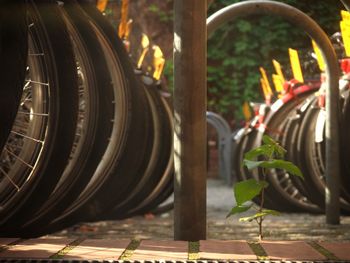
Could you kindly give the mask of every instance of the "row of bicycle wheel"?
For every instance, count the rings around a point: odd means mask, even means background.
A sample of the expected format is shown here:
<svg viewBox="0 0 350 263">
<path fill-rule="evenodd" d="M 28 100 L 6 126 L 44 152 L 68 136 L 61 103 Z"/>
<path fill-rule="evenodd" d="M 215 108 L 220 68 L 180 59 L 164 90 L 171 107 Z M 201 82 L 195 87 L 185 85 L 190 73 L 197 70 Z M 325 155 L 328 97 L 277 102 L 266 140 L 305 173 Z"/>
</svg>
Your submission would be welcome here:
<svg viewBox="0 0 350 263">
<path fill-rule="evenodd" d="M 298 177 L 292 176 L 282 170 L 272 170 L 268 172 L 267 179 L 270 185 L 266 190 L 265 203 L 267 207 L 287 212 L 301 212 L 320 213 L 324 212 L 326 187 L 325 180 L 325 103 L 324 96 L 319 93 L 320 83 L 315 83 L 302 84 L 290 81 L 286 87 L 287 92 L 269 107 L 264 104 L 260 105 L 259 113 L 246 127 L 234 132 L 233 176 L 239 180 L 250 178 L 260 179 L 258 171 L 250 171 L 241 165 L 244 153 L 262 143 L 262 137 L 265 133 L 277 141 L 287 150 L 286 159 L 296 164 L 304 174 L 304 180 Z M 342 105 L 340 130 L 341 144 L 341 195 L 340 204 L 342 213 L 349 214 L 350 210 L 350 182 L 349 157 L 350 143 L 348 135 L 350 131 L 350 113 L 349 82 L 345 76 L 340 82 L 341 91 L 340 104 Z"/>
<path fill-rule="evenodd" d="M 2 236 L 36 236 L 55 231 L 79 222 L 106 219 L 117 219 L 147 212 L 162 203 L 172 192 L 173 163 L 172 158 L 172 113 L 169 103 L 159 92 L 159 83 L 141 72 L 136 72 L 115 30 L 98 10 L 88 2 L 68 0 L 59 2 L 49 0 L 13 1 L 1 1 L 1 12 L 12 14 L 1 18 L 6 26 L 1 28 L 0 55 L 8 55 L 14 66 L 8 69 L 8 84 L 8 92 L 16 92 L 17 96 L 6 109 L 7 127 L 2 122 L 0 168 L 0 232 Z M 17 58 L 14 53 L 7 52 L 6 45 L 10 47 L 17 42 Z M 2 59 L 1 68 L 9 65 Z M 18 79 L 15 86 L 12 77 Z"/>
</svg>

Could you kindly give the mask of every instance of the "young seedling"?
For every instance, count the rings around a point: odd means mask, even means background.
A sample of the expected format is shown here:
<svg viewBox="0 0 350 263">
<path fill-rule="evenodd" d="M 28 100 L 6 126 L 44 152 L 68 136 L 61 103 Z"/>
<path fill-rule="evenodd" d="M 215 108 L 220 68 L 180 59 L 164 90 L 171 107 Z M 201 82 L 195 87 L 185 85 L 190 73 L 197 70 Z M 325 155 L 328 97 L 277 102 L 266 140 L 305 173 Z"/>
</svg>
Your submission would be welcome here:
<svg viewBox="0 0 350 263">
<path fill-rule="evenodd" d="M 247 167 L 250 170 L 260 167 L 261 175 L 262 180 L 249 179 L 235 184 L 233 188 L 234 194 L 236 201 L 236 205 L 232 208 L 227 217 L 248 211 L 252 208 L 256 210 L 256 213 L 247 217 L 241 217 L 238 221 L 245 222 L 249 222 L 256 221 L 259 227 L 259 240 L 263 240 L 263 222 L 265 217 L 269 215 L 276 216 L 280 214 L 277 210 L 264 209 L 264 198 L 265 188 L 269 186 L 266 180 L 268 169 L 281 169 L 285 170 L 290 174 L 303 178 L 303 175 L 299 168 L 291 162 L 283 160 L 286 150 L 270 137 L 264 134 L 262 145 L 247 152 L 244 156 L 243 165 Z M 258 206 L 255 206 L 252 200 L 260 195 Z"/>
</svg>

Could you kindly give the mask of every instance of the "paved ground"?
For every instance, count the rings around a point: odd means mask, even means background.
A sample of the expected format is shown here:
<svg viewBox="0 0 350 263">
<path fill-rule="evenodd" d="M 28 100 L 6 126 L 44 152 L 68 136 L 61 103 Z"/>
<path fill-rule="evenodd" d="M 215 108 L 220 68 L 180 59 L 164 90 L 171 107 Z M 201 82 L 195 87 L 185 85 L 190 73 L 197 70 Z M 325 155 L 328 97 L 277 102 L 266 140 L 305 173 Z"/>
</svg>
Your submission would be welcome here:
<svg viewBox="0 0 350 263">
<path fill-rule="evenodd" d="M 161 262 L 194 262 L 194 260 L 221 260 L 229 260 L 229 262 L 265 262 L 294 262 L 349 262 L 350 258 L 349 250 L 350 246 L 350 242 L 320 242 L 288 241 L 264 241 L 259 243 L 253 242 L 247 242 L 243 240 L 203 240 L 195 242 L 164 240 L 138 240 L 116 239 L 89 239 L 49 238 L 27 239 L 13 240 L 0 238 L 0 257 L 2 262 L 26 262 L 30 259 L 32 263 L 34 259 L 39 259 L 43 262 L 53 262 L 50 260 L 80 260 L 76 263 L 89 260 L 95 263 L 118 260 L 118 262 L 138 262 L 142 261 Z"/>
<path fill-rule="evenodd" d="M 130 239 L 134 238 L 158 240 L 173 239 L 173 216 L 172 211 L 158 216 L 148 215 L 141 217 L 134 217 L 129 219 L 118 221 L 105 221 L 96 223 L 82 224 L 57 233 L 50 236 L 57 236 L 73 238 L 82 237 L 87 238 Z M 325 218 L 323 215 L 295 214 L 283 214 L 282 216 L 266 218 L 265 223 L 265 238 L 268 240 L 314 240 L 339 241 L 350 240 L 350 217 L 342 217 L 340 226 L 330 226 L 325 224 Z M 233 194 L 231 188 L 225 185 L 219 180 L 208 179 L 207 206 L 207 220 L 208 224 L 207 235 L 207 239 L 232 240 L 254 240 L 257 236 L 257 226 L 253 223 L 239 223 L 237 217 L 226 219 L 226 215 L 230 209 L 232 204 Z"/>
</svg>

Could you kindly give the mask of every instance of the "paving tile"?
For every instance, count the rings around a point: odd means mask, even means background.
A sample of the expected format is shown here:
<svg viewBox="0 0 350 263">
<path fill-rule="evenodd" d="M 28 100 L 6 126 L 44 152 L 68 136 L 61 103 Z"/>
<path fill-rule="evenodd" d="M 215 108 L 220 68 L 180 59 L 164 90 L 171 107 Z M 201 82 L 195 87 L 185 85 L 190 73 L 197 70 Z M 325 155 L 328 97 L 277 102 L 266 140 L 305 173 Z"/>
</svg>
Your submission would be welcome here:
<svg viewBox="0 0 350 263">
<path fill-rule="evenodd" d="M 133 260 L 162 260 L 186 260 L 188 257 L 188 242 L 184 241 L 167 241 L 161 240 L 159 241 L 143 240 L 130 259 Z"/>
<path fill-rule="evenodd" d="M 96 259 L 113 260 L 117 260 L 130 242 L 130 240 L 117 240 L 93 239 L 89 239 L 84 241 L 67 253 L 62 259 L 82 259 L 89 260 Z"/>
<path fill-rule="evenodd" d="M 9 248 L 8 250 L 0 252 L 0 258 L 20 258 L 47 259 L 52 255 L 56 253 L 67 245 L 75 239 L 55 238 L 39 238 L 37 239 L 32 239 L 26 240 L 20 243 Z"/>
<path fill-rule="evenodd" d="M 62 259 L 97 260 L 118 260 L 130 242 L 130 240 L 87 239 L 75 247 L 66 254 Z M 11 246 L 8 250 L 0 252 L 0 258 L 37 259 L 46 259 L 53 255 L 72 242 L 74 238 L 46 238 L 32 239 L 26 240 L 16 245 Z M 250 261 L 258 259 L 257 258 L 245 240 L 204 240 L 200 242 L 198 255 L 200 260 L 245 260 Z M 183 241 L 163 240 L 143 240 L 130 258 L 130 260 L 187 260 L 188 256 L 188 242 Z M 270 260 L 284 260 L 299 261 L 310 260 L 317 261 L 326 260 L 326 258 L 304 241 L 264 241 L 260 243 L 268 255 Z M 350 262 L 350 242 L 317 242 L 323 247 L 334 254 L 338 259 Z M 0 245 L 3 246 L 17 240 L 15 239 L 0 238 Z"/>
<path fill-rule="evenodd" d="M 331 252 L 338 258 L 342 260 L 350 260 L 350 243 L 338 242 L 331 242 L 333 243 L 327 242 L 318 242 L 320 245 L 326 249 Z"/>
<path fill-rule="evenodd" d="M 17 238 L 0 238 L 0 244 L 1 246 L 5 245 L 9 245 L 8 244 L 13 242 L 19 239 Z"/>
<path fill-rule="evenodd" d="M 325 260 L 326 258 L 318 252 L 305 242 L 301 241 L 264 241 L 260 243 L 264 249 L 271 260 Z"/>
<path fill-rule="evenodd" d="M 225 260 L 256 260 L 257 257 L 250 248 L 246 241 L 238 241 L 240 240 L 235 241 L 213 240 L 201 240 L 200 243 L 200 251 L 199 255 L 200 259 Z"/>
</svg>

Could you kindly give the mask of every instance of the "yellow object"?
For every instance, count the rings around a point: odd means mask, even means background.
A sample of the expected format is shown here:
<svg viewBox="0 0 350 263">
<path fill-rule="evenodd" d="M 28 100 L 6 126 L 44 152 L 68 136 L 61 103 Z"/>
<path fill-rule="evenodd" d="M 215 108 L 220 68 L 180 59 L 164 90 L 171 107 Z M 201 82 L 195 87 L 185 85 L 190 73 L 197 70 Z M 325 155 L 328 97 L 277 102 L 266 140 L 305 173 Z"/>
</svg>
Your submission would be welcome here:
<svg viewBox="0 0 350 263">
<path fill-rule="evenodd" d="M 126 25 L 125 33 L 124 35 L 124 39 L 128 39 L 131 31 L 132 27 L 133 20 L 131 19 L 129 19 Z"/>
<path fill-rule="evenodd" d="M 350 14 L 348 11 L 342 10 L 341 9 L 341 13 L 342 21 L 340 21 L 340 27 L 344 45 L 346 56 L 350 56 Z"/>
<path fill-rule="evenodd" d="M 264 95 L 265 101 L 268 97 L 268 92 L 266 88 L 266 84 L 263 78 L 260 78 L 260 81 L 261 87 Z"/>
<path fill-rule="evenodd" d="M 282 71 L 281 66 L 279 62 L 277 60 L 273 59 L 272 61 L 276 72 L 279 77 L 280 77 L 282 84 L 285 82 L 285 79 Z"/>
<path fill-rule="evenodd" d="M 130 0 L 124 0 L 122 1 L 121 14 L 121 18 L 118 30 L 118 34 L 120 38 L 124 38 L 127 30 L 128 17 L 129 1 Z"/>
<path fill-rule="evenodd" d="M 97 3 L 97 8 L 100 12 L 104 12 L 108 3 L 108 0 L 98 0 Z"/>
<path fill-rule="evenodd" d="M 155 65 L 155 69 L 153 75 L 153 77 L 157 80 L 159 80 L 163 71 L 165 63 L 165 59 L 163 58 L 158 58 L 156 63 Z"/>
<path fill-rule="evenodd" d="M 344 20 L 340 22 L 340 27 L 343 40 L 346 56 L 350 56 L 350 24 Z"/>
<path fill-rule="evenodd" d="M 163 53 L 158 45 L 153 45 L 152 50 L 153 48 L 153 62 L 154 70 L 153 77 L 157 80 L 159 80 L 163 71 L 165 62 L 165 60 L 163 57 Z"/>
<path fill-rule="evenodd" d="M 279 75 L 275 74 L 272 74 L 272 77 L 276 92 L 281 93 L 283 92 L 283 83 Z"/>
<path fill-rule="evenodd" d="M 297 50 L 289 48 L 289 53 L 290 61 L 294 78 L 295 79 L 300 82 L 304 82 L 303 75 L 302 71 L 298 54 Z"/>
<path fill-rule="evenodd" d="M 159 46 L 155 45 L 154 44 L 152 48 L 154 53 L 153 54 L 154 58 L 159 58 L 163 57 L 163 53 Z"/>
<path fill-rule="evenodd" d="M 312 42 L 312 44 L 314 51 L 316 55 L 319 68 L 321 71 L 325 71 L 325 65 L 321 52 L 316 43 L 313 39 Z"/>
<path fill-rule="evenodd" d="M 143 33 L 142 36 L 141 42 L 142 50 L 141 55 L 139 59 L 137 64 L 137 68 L 141 68 L 142 64 L 147 53 L 149 49 L 149 39 L 147 35 Z"/>
<path fill-rule="evenodd" d="M 341 10 L 341 14 L 342 20 L 346 21 L 350 21 L 350 12 L 349 12 L 345 10 Z"/>
<path fill-rule="evenodd" d="M 250 107 L 248 102 L 246 101 L 245 101 L 242 108 L 243 114 L 246 121 L 249 121 L 251 119 L 252 115 Z"/>
<path fill-rule="evenodd" d="M 265 69 L 263 67 L 259 67 L 260 72 L 263 80 L 265 84 L 265 88 L 267 96 L 268 95 L 272 95 L 273 93 L 268 79 L 267 76 Z"/>
<path fill-rule="evenodd" d="M 149 47 L 150 42 L 148 36 L 146 34 L 142 33 L 141 44 L 142 48 L 144 49 Z"/>
</svg>

